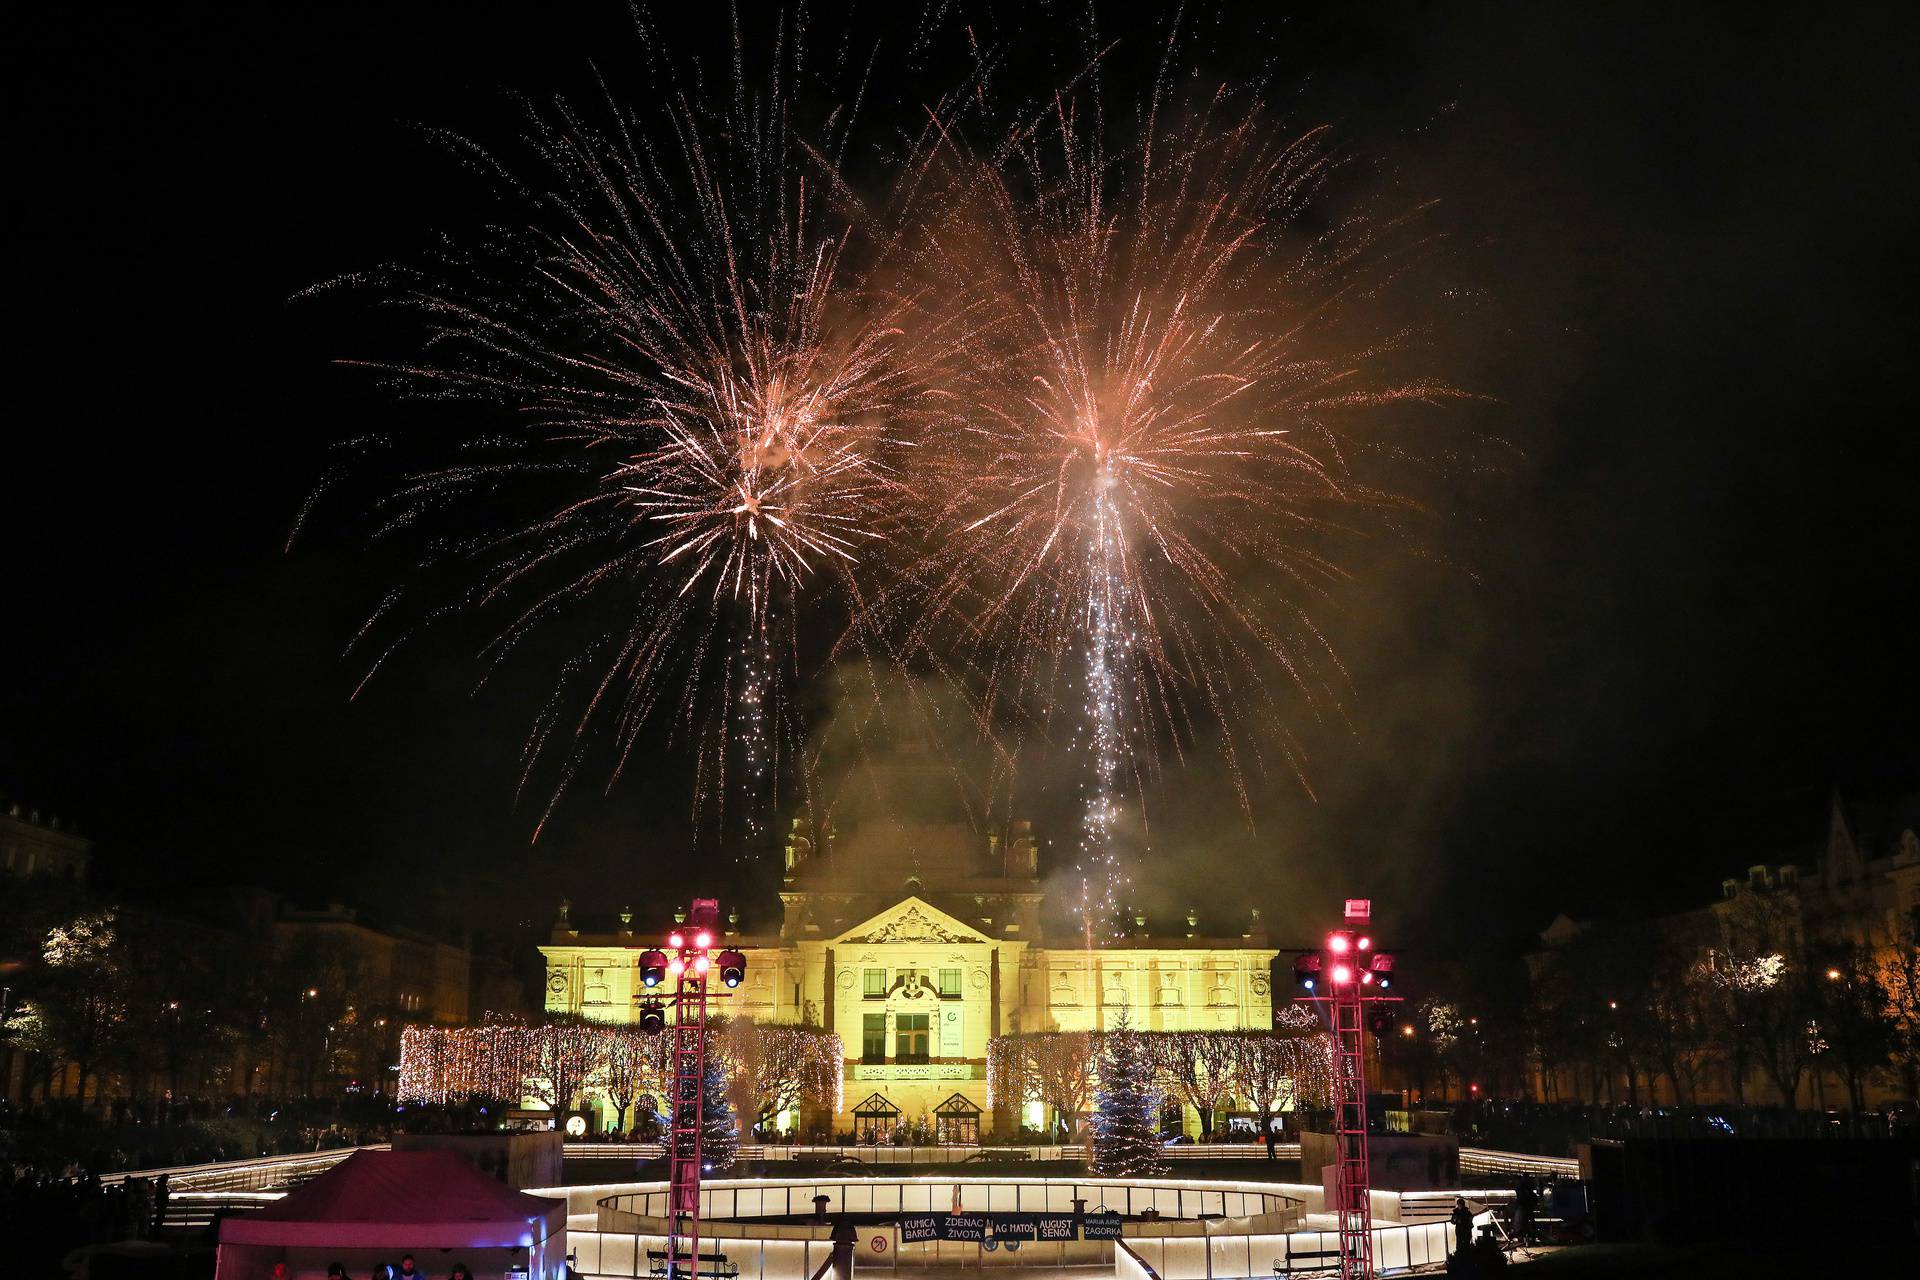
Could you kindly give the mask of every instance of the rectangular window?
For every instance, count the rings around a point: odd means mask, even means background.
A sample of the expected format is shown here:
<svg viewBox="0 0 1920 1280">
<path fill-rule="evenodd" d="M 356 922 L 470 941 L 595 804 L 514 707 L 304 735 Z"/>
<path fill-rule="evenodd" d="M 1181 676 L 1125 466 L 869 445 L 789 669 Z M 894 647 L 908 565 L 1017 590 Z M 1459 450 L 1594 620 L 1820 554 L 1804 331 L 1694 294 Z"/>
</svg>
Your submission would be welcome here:
<svg viewBox="0 0 1920 1280">
<path fill-rule="evenodd" d="M 929 1014 L 903 1014 L 896 1017 L 895 1061 L 905 1063 L 927 1063 L 930 1057 L 929 1036 Z"/>
<path fill-rule="evenodd" d="M 866 998 L 883 998 L 886 993 L 886 970 L 881 968 L 868 968 L 863 971 L 863 993 Z"/>
<path fill-rule="evenodd" d="M 957 968 L 941 968 L 939 972 L 939 994 L 943 997 L 957 997 L 961 995 L 961 970 Z"/>
<path fill-rule="evenodd" d="M 863 1018 L 863 1046 L 862 1061 L 869 1064 L 881 1063 L 885 1061 L 886 1052 L 885 1031 L 886 1014 L 865 1014 Z"/>
</svg>

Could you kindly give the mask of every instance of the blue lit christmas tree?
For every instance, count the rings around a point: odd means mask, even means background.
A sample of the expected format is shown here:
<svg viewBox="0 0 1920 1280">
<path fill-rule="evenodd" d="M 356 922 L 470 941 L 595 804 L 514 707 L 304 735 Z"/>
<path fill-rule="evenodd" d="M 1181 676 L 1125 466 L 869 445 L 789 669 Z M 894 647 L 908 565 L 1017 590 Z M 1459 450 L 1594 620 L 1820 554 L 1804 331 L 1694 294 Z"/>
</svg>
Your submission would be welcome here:
<svg viewBox="0 0 1920 1280">
<path fill-rule="evenodd" d="M 1093 1120 L 1093 1172 L 1103 1176 L 1156 1175 L 1164 1170 L 1157 1120 L 1159 1100 L 1147 1046 L 1140 1035 L 1130 1029 L 1124 1013 L 1117 1027 L 1102 1037 L 1098 1063 L 1098 1085 Z"/>
</svg>

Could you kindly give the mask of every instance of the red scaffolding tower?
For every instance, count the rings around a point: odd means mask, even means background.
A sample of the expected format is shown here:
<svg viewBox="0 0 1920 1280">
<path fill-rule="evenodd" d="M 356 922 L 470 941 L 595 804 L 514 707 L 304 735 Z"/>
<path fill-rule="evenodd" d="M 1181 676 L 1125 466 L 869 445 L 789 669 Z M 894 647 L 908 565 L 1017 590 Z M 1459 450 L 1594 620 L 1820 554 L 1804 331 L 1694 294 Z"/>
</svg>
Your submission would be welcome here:
<svg viewBox="0 0 1920 1280">
<path fill-rule="evenodd" d="M 689 968 L 681 972 L 675 996 L 677 1016 L 673 1029 L 674 1101 L 671 1130 L 669 1233 L 667 1252 L 668 1280 L 692 1280 L 699 1275 L 700 1199 L 703 1153 L 707 978 L 704 972 L 696 974 Z"/>
<path fill-rule="evenodd" d="M 1310 994 L 1298 998 L 1324 1005 L 1332 1035 L 1335 1168 L 1333 1206 L 1338 1230 L 1341 1280 L 1373 1280 L 1365 1063 L 1366 1006 L 1398 998 L 1383 994 L 1394 978 L 1394 957 L 1376 948 L 1366 930 L 1370 921 L 1370 900 L 1347 899 L 1343 927 L 1328 934 L 1323 950 L 1305 953 L 1295 963 L 1295 978 Z"/>
<path fill-rule="evenodd" d="M 719 927 L 718 900 L 695 898 L 683 924 L 671 931 L 664 950 L 650 950 L 641 956 L 642 997 L 639 1021 L 643 1029 L 654 1034 L 666 1030 L 665 1005 L 674 1005 L 669 1155 L 670 1175 L 667 1246 L 664 1269 L 666 1280 L 700 1280 L 700 1193 L 705 1160 L 704 1141 L 708 1000 L 725 996 L 744 979 L 745 958 L 733 948 L 711 955 Z M 676 980 L 673 995 L 651 994 L 668 976 Z M 725 990 L 710 990 L 716 976 Z"/>
</svg>

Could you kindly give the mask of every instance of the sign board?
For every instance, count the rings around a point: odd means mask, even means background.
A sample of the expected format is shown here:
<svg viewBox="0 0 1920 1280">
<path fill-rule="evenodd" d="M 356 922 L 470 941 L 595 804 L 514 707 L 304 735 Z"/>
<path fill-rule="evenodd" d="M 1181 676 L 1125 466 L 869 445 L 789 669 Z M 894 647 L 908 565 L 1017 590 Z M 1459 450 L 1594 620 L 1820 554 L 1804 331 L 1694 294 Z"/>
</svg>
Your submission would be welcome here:
<svg viewBox="0 0 1920 1280">
<path fill-rule="evenodd" d="M 1044 1241 L 1071 1241 L 1076 1238 L 1075 1221 L 1071 1216 L 1041 1216 L 1037 1221 L 1037 1239 Z"/>
<path fill-rule="evenodd" d="M 1016 1217 L 995 1215 L 992 1219 L 993 1235 L 1002 1240 L 1030 1240 L 1037 1239 L 1037 1223 L 1030 1217 Z"/>
<path fill-rule="evenodd" d="M 984 1219 L 977 1215 L 948 1214 L 935 1216 L 940 1219 L 940 1239 L 952 1241 L 981 1241 L 984 1236 Z"/>
<path fill-rule="evenodd" d="M 1119 1213 L 1091 1213 L 1084 1216 L 1082 1223 L 1083 1237 L 1089 1240 L 1102 1239 L 1120 1239 L 1122 1234 L 1122 1219 Z"/>
<path fill-rule="evenodd" d="M 898 1223 L 901 1243 L 920 1243 L 941 1239 L 940 1224 L 935 1214 L 902 1218 Z"/>
</svg>

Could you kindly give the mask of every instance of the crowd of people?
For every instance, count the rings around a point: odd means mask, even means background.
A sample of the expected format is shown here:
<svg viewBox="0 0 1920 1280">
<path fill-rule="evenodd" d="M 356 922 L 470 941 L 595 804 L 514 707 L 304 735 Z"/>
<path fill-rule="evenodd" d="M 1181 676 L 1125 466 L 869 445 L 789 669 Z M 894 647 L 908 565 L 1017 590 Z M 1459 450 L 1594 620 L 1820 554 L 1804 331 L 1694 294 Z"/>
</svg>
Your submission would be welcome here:
<svg viewBox="0 0 1920 1280">
<path fill-rule="evenodd" d="M 51 1274 L 51 1262 L 68 1250 L 88 1245 L 154 1237 L 164 1219 L 170 1194 L 166 1175 L 104 1182 L 98 1171 L 75 1162 L 54 1166 L 30 1162 L 0 1161 L 0 1238 L 22 1243 L 29 1251 L 42 1250 L 47 1256 L 28 1258 L 27 1274 Z M 45 1271 L 35 1269 L 35 1262 L 48 1264 Z"/>
</svg>

